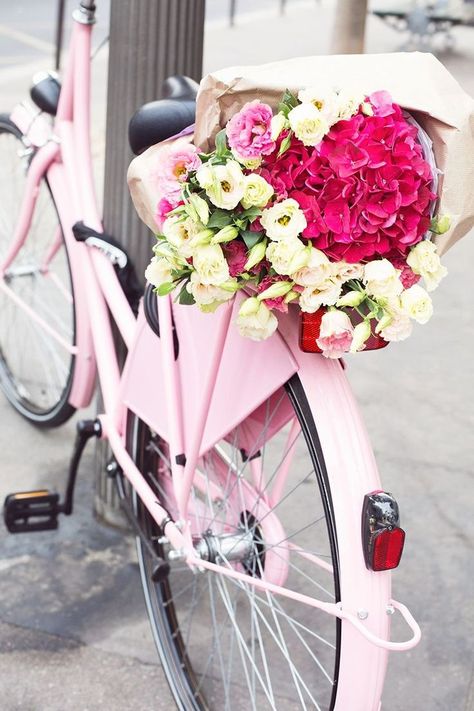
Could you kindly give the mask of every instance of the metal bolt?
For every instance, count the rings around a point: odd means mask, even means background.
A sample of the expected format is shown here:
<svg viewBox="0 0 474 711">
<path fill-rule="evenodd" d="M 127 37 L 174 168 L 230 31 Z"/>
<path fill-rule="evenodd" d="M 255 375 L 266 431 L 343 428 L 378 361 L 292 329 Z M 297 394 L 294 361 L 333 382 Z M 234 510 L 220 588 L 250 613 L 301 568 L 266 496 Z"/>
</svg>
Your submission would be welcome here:
<svg viewBox="0 0 474 711">
<path fill-rule="evenodd" d="M 185 554 L 183 549 L 178 549 L 174 550 L 175 549 L 168 551 L 168 559 L 171 561 L 175 561 L 182 560 L 185 558 Z"/>
<path fill-rule="evenodd" d="M 367 610 L 361 609 L 362 610 L 358 610 L 357 615 L 359 619 L 363 620 L 367 619 L 369 614 Z"/>
<path fill-rule="evenodd" d="M 169 541 L 167 537 L 166 536 L 162 536 L 157 539 L 157 543 L 160 545 L 163 545 L 169 543 Z"/>
<path fill-rule="evenodd" d="M 388 615 L 392 615 L 395 613 L 395 609 L 393 605 L 387 605 L 386 610 L 386 614 Z"/>
</svg>

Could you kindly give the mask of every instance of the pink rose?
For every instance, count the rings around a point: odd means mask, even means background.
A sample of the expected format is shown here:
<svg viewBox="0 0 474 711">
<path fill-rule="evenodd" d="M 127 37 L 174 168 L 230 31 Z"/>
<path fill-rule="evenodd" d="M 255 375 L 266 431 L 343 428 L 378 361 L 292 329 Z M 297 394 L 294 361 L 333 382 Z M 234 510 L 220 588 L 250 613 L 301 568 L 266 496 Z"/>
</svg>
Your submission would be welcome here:
<svg viewBox="0 0 474 711">
<path fill-rule="evenodd" d="M 322 351 L 323 356 L 334 359 L 341 358 L 343 354 L 349 352 L 352 342 L 354 329 L 349 318 L 344 312 L 336 310 L 332 310 L 325 313 L 322 318 L 319 336 L 316 340 L 317 345 Z"/>
<path fill-rule="evenodd" d="M 253 158 L 270 154 L 275 148 L 275 143 L 271 138 L 271 129 L 272 109 L 266 104 L 255 100 L 245 104 L 243 108 L 228 121 L 226 130 L 229 146 L 240 156 L 244 158 Z"/>
</svg>

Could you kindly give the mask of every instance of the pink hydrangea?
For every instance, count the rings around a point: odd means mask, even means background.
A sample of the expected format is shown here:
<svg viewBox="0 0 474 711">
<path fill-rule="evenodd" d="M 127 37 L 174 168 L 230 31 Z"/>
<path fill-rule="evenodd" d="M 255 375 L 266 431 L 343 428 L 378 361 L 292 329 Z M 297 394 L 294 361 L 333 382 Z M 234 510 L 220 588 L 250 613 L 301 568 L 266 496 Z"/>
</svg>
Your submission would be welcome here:
<svg viewBox="0 0 474 711">
<path fill-rule="evenodd" d="M 366 116 L 360 113 L 347 120 L 337 122 L 317 147 L 306 147 L 294 137 L 288 150 L 279 158 L 276 151 L 264 159 L 260 172 L 279 194 L 296 199 L 304 213 L 308 224 L 302 235 L 308 238 L 332 260 L 353 263 L 391 255 L 404 259 L 413 245 L 421 240 L 429 227 L 431 202 L 435 197 L 431 189 L 432 174 L 417 138 L 417 128 L 406 120 L 399 106 L 393 103 L 388 92 L 377 92 L 370 97 L 374 107 L 374 116 Z"/>
<path fill-rule="evenodd" d="M 186 140 L 182 139 L 178 139 L 171 145 L 163 149 L 159 155 L 159 162 L 155 174 L 158 189 L 164 198 L 174 206 L 179 202 L 181 195 L 182 185 L 188 178 L 190 172 L 195 171 L 199 168 L 202 162 L 199 157 L 197 148 Z"/>
<path fill-rule="evenodd" d="M 275 143 L 271 137 L 271 120 L 273 115 L 270 106 L 255 100 L 248 103 L 227 122 L 226 132 L 229 145 L 238 155 L 244 158 L 253 158 L 270 154 L 275 148 Z"/>
</svg>

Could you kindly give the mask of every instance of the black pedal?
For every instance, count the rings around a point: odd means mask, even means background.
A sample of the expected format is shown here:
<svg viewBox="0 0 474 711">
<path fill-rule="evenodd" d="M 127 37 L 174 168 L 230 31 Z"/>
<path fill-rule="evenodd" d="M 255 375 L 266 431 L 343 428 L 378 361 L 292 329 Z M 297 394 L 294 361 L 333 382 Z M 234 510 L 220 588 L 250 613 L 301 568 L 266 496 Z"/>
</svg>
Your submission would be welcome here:
<svg viewBox="0 0 474 711">
<path fill-rule="evenodd" d="M 57 517 L 61 510 L 59 502 L 59 495 L 45 490 L 31 491 L 11 494 L 6 497 L 4 505 L 4 518 L 8 531 L 12 533 L 31 532 L 57 529 L 58 525 Z"/>
</svg>

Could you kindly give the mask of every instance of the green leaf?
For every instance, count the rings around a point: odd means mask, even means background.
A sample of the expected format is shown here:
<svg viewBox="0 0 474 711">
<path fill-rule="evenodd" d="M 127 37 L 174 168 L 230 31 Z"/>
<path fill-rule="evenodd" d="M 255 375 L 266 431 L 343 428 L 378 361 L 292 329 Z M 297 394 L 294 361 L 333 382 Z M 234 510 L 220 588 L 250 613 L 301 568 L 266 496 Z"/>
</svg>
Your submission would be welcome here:
<svg viewBox="0 0 474 711">
<path fill-rule="evenodd" d="M 261 208 L 255 206 L 251 206 L 253 207 L 248 208 L 240 213 L 239 214 L 239 218 L 246 218 L 251 222 L 255 219 L 261 215 Z"/>
<path fill-rule="evenodd" d="M 175 289 L 176 285 L 176 283 L 172 282 L 162 283 L 156 290 L 156 293 L 160 296 L 164 296 L 170 293 Z"/>
<path fill-rule="evenodd" d="M 178 302 L 181 304 L 187 305 L 191 305 L 195 304 L 195 300 L 192 294 L 187 291 L 186 287 L 188 282 L 186 281 L 183 285 L 179 294 L 178 298 Z"/>
<path fill-rule="evenodd" d="M 220 229 L 226 226 L 231 224 L 233 220 L 233 216 L 230 212 L 220 209 L 216 209 L 210 216 L 207 224 L 207 228 L 215 228 Z"/>
<path fill-rule="evenodd" d="M 289 148 L 291 144 L 292 135 L 293 135 L 291 131 L 289 131 L 288 135 L 284 138 L 280 145 L 279 151 L 278 153 L 278 157 L 285 153 Z"/>
<path fill-rule="evenodd" d="M 240 235 L 243 239 L 245 243 L 248 250 L 249 250 L 263 238 L 263 232 L 255 232 L 248 230 L 244 230 Z"/>
<path fill-rule="evenodd" d="M 181 269 L 176 269 L 171 271 L 171 275 L 172 275 L 174 281 L 180 281 L 184 278 L 189 276 L 191 272 L 191 268 L 183 268 Z"/>
<path fill-rule="evenodd" d="M 278 111 L 284 114 L 286 118 L 293 107 L 294 108 L 299 104 L 297 97 L 290 91 L 287 88 L 278 106 Z"/>
<path fill-rule="evenodd" d="M 228 152 L 227 146 L 226 131 L 227 130 L 223 129 L 217 133 L 215 140 L 215 145 L 216 155 L 219 157 L 223 156 L 224 154 Z"/>
</svg>

